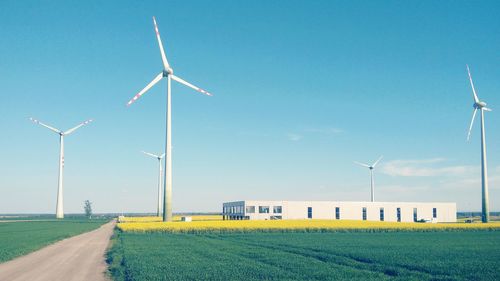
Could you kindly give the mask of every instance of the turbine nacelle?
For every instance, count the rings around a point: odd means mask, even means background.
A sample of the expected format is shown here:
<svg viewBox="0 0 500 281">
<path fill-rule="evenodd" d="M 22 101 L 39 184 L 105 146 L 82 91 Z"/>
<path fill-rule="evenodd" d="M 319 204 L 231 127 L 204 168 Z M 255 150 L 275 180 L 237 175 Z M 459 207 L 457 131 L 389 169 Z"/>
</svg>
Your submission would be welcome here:
<svg viewBox="0 0 500 281">
<path fill-rule="evenodd" d="M 485 107 L 486 107 L 487 104 L 486 103 L 482 101 L 479 101 L 473 104 L 473 106 L 474 108 L 481 109 Z"/>
<path fill-rule="evenodd" d="M 163 77 L 167 77 L 169 75 L 173 75 L 173 73 L 174 73 L 172 68 L 168 67 L 168 68 L 163 70 L 162 73 L 163 73 Z"/>
</svg>

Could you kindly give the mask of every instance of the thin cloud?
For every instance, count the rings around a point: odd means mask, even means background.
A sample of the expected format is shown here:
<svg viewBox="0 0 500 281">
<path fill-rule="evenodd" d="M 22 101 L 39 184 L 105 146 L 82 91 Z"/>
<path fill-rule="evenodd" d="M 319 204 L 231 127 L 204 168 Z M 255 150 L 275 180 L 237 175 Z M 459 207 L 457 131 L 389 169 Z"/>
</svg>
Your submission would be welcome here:
<svg viewBox="0 0 500 281">
<path fill-rule="evenodd" d="M 431 158 L 433 159 L 411 160 L 395 160 L 385 163 L 382 167 L 382 172 L 388 175 L 392 176 L 415 177 L 421 177 L 456 176 L 466 177 L 477 171 L 477 167 L 473 166 L 439 166 L 435 165 L 445 161 L 447 159 L 441 158 Z"/>
<path fill-rule="evenodd" d="M 266 137 L 270 135 L 262 132 L 252 131 L 241 131 L 237 133 L 239 134 L 238 135 L 242 136 L 259 137 Z"/>
<path fill-rule="evenodd" d="M 459 189 L 467 190 L 474 189 L 479 189 L 481 186 L 480 168 L 478 166 L 474 171 L 474 172 L 470 174 L 466 177 L 457 179 L 453 178 L 454 179 L 445 180 L 442 182 L 442 186 L 448 189 L 458 190 Z M 489 170 L 488 178 L 489 188 L 495 190 L 500 189 L 500 166 L 496 166 Z"/>
<path fill-rule="evenodd" d="M 300 141 L 303 137 L 304 136 L 292 133 L 288 133 L 290 134 L 287 134 L 288 139 L 291 141 Z"/>
<path fill-rule="evenodd" d="M 303 139 L 304 135 L 315 134 L 319 134 L 328 136 L 342 133 L 344 131 L 342 130 L 337 128 L 329 127 L 327 128 L 310 128 L 299 130 L 303 134 L 293 133 L 289 133 L 287 134 L 287 138 L 291 141 L 299 141 Z"/>
<path fill-rule="evenodd" d="M 328 135 L 332 135 L 336 134 L 343 133 L 343 130 L 338 128 L 328 127 L 330 128 L 310 128 L 303 130 L 306 132 L 312 133 L 316 133 Z"/>
</svg>

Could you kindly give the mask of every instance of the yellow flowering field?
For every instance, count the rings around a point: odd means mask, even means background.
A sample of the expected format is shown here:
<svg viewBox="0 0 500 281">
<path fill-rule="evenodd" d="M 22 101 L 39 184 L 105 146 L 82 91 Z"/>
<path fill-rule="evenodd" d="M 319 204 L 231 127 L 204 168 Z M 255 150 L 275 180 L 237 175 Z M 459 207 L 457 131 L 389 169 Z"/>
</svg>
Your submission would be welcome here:
<svg viewBox="0 0 500 281">
<path fill-rule="evenodd" d="M 464 223 L 409 223 L 366 221 L 354 221 L 342 220 L 338 221 L 330 220 L 273 220 L 261 221 L 239 220 L 227 221 L 217 220 L 207 221 L 199 220 L 191 222 L 182 222 L 176 221 L 167 223 L 156 221 L 129 222 L 119 223 L 118 228 L 123 231 L 142 232 L 159 232 L 182 233 L 226 232 L 265 232 L 269 231 L 280 232 L 324 232 L 347 231 L 373 232 L 386 231 L 431 231 L 454 230 L 500 230 L 500 223 L 496 222 L 487 224 L 477 223 L 468 224 Z"/>
</svg>

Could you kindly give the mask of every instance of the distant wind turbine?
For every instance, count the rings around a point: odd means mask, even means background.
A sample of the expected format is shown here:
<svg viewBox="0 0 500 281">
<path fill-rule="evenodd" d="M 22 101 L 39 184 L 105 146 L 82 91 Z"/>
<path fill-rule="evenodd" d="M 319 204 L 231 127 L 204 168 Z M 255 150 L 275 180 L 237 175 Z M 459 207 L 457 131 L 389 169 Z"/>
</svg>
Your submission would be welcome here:
<svg viewBox="0 0 500 281">
<path fill-rule="evenodd" d="M 369 165 L 367 164 L 354 161 L 354 163 L 364 167 L 369 168 L 370 172 L 371 188 L 371 202 L 374 202 L 374 176 L 373 171 L 376 166 L 383 157 L 384 156 L 380 156 L 372 165 Z"/>
<path fill-rule="evenodd" d="M 58 134 L 60 141 L 60 147 L 59 168 L 58 191 L 57 195 L 56 212 L 56 218 L 60 219 L 64 218 L 63 203 L 63 178 L 64 156 L 64 137 L 72 133 L 81 127 L 93 121 L 94 120 L 88 120 L 64 132 L 43 123 L 33 118 L 30 118 L 31 121 L 44 127 Z"/>
<path fill-rule="evenodd" d="M 152 157 L 157 159 L 158 161 L 159 168 L 158 185 L 158 194 L 157 211 L 157 215 L 158 217 L 161 216 L 161 193 L 162 173 L 162 168 L 161 161 L 165 155 L 166 154 L 157 155 L 143 151 L 142 151 L 144 154 Z"/>
<path fill-rule="evenodd" d="M 484 115 L 484 111 L 492 111 L 491 109 L 486 107 L 486 102 L 480 101 L 475 90 L 468 65 L 466 65 L 468 73 L 468 75 L 472 90 L 474 103 L 473 106 L 474 109 L 472 119 L 468 131 L 467 140 L 471 139 L 470 138 L 472 128 L 477 111 L 480 110 L 481 118 L 481 164 L 482 172 L 481 170 L 482 182 L 482 222 L 489 222 L 489 204 L 488 187 L 487 166 L 486 147 L 485 136 Z"/>
<path fill-rule="evenodd" d="M 173 70 L 169 64 L 166 57 L 160 35 L 155 18 L 153 17 L 154 26 L 163 64 L 163 70 L 142 90 L 130 100 L 127 104 L 129 106 L 144 94 L 162 79 L 167 77 L 167 99 L 166 108 L 167 106 L 166 115 L 166 138 L 165 151 L 166 155 L 165 160 L 164 183 L 163 221 L 172 221 L 172 206 L 171 202 L 172 192 L 172 169 L 171 136 L 171 79 L 172 79 L 205 95 L 211 96 L 213 95 L 204 90 L 195 86 L 192 84 L 174 75 L 173 74 Z"/>
</svg>

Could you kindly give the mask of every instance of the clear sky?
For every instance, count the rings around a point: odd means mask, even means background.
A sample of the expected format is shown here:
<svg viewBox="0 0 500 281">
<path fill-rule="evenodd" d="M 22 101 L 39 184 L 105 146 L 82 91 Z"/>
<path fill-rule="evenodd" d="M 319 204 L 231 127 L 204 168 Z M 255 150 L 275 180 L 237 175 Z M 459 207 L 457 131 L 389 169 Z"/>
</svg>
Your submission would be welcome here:
<svg viewBox="0 0 500 281">
<path fill-rule="evenodd" d="M 173 211 L 219 211 L 223 201 L 252 199 L 281 200 L 370 200 L 368 169 L 354 165 L 352 161 L 370 162 L 385 155 L 376 172 L 375 199 L 379 201 L 457 201 L 459 210 L 480 210 L 480 123 L 475 124 L 470 143 L 465 142 L 472 111 L 472 98 L 465 65 L 469 63 L 478 94 L 494 111 L 486 114 L 491 210 L 500 210 L 500 1 L 275 1 L 0 1 L 0 195 L 0 213 L 55 213 L 59 147 L 57 135 L 28 121 L 31 116 L 64 131 L 91 117 L 96 121 L 65 138 L 65 212 L 83 212 L 83 201 L 88 199 L 94 202 L 94 212 L 153 212 L 156 208 L 157 165 L 154 159 L 145 157 L 140 151 L 162 152 L 164 144 L 166 82 L 162 81 L 128 109 L 125 103 L 161 71 L 162 66 L 151 17 L 156 16 L 169 62 L 179 76 L 214 93 L 214 97 L 203 96 L 177 83 L 173 84 Z"/>
</svg>

